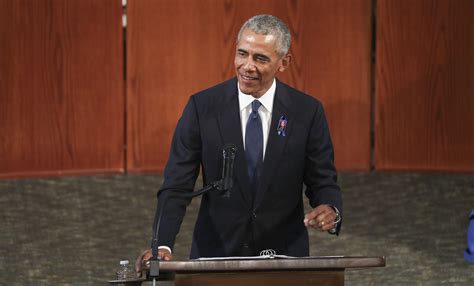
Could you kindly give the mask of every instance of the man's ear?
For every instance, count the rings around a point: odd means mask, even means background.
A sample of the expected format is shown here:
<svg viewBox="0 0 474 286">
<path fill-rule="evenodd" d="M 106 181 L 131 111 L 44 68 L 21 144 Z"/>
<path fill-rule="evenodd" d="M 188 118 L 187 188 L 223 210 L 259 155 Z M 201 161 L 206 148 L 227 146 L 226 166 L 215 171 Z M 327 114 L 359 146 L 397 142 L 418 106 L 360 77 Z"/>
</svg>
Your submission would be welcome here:
<svg viewBox="0 0 474 286">
<path fill-rule="evenodd" d="M 281 65 L 280 63 L 279 71 L 282 72 L 288 68 L 292 60 L 292 55 L 289 53 L 287 53 L 281 60 Z"/>
</svg>

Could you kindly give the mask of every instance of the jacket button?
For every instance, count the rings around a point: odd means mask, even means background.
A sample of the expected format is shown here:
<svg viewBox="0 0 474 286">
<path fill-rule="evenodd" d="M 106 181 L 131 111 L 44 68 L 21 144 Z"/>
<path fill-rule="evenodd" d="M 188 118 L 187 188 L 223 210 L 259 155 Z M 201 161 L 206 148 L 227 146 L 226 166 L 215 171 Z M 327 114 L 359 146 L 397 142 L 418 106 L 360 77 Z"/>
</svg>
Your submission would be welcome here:
<svg viewBox="0 0 474 286">
<path fill-rule="evenodd" d="M 257 218 L 257 214 L 254 212 L 252 212 L 252 216 L 255 220 Z"/>
<path fill-rule="evenodd" d="M 245 243 L 243 244 L 243 248 L 244 248 L 248 249 L 249 247 L 247 243 Z"/>
</svg>

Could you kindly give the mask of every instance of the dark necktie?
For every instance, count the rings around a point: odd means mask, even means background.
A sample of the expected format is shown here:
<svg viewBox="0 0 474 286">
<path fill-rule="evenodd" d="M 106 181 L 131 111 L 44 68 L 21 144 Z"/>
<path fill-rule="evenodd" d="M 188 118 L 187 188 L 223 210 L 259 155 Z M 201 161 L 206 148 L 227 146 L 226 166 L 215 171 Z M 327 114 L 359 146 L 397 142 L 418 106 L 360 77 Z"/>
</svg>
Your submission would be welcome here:
<svg viewBox="0 0 474 286">
<path fill-rule="evenodd" d="M 245 143 L 245 151 L 248 167 L 248 173 L 252 187 L 252 188 L 255 193 L 257 187 L 258 179 L 260 171 L 260 166 L 262 162 L 263 158 L 263 137 L 262 124 L 261 119 L 258 113 L 258 109 L 262 104 L 257 100 L 252 101 L 252 111 L 250 115 L 246 126 Z"/>
</svg>

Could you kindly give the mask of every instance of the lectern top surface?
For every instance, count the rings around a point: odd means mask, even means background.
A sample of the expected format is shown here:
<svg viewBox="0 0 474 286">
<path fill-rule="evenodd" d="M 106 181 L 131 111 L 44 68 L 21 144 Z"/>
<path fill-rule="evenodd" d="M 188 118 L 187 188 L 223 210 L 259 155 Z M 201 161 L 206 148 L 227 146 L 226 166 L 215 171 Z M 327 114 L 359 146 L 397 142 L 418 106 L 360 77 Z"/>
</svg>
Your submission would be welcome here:
<svg viewBox="0 0 474 286">
<path fill-rule="evenodd" d="M 164 261 L 160 263 L 160 271 L 166 272 L 187 273 L 200 272 L 255 271 L 283 271 L 287 270 L 298 271 L 309 271 L 333 269 L 337 269 L 342 270 L 350 268 L 358 268 L 381 267 L 385 267 L 385 257 L 365 257 L 323 256 L 316 257 L 291 258 L 285 259 L 239 259 L 235 258 L 229 259 L 217 258 L 214 260 L 210 259 L 202 260 L 172 261 Z"/>
</svg>

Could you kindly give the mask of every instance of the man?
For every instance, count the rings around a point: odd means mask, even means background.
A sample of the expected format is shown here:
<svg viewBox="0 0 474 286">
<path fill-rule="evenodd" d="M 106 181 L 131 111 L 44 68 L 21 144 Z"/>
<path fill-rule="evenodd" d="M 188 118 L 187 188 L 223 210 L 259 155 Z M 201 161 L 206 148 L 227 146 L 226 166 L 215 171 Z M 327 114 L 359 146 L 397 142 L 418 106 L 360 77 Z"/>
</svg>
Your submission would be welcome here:
<svg viewBox="0 0 474 286">
<path fill-rule="evenodd" d="M 278 18 L 268 15 L 257 15 L 245 22 L 238 35 L 236 47 L 235 64 L 236 77 L 194 95 L 190 99 L 176 128 L 160 194 L 165 190 L 172 189 L 192 191 L 201 166 L 205 185 L 220 179 L 222 164 L 222 147 L 229 142 L 237 146 L 234 169 L 234 185 L 230 192 L 230 197 L 221 196 L 217 191 L 204 194 L 195 228 L 190 257 L 239 256 L 259 255 L 262 250 L 272 249 L 278 254 L 294 256 L 309 256 L 308 234 L 306 226 L 335 234 L 339 233 L 342 208 L 342 201 L 333 160 L 333 149 L 322 105 L 319 101 L 292 88 L 275 79 L 276 73 L 285 71 L 291 62 L 292 57 L 289 52 L 291 37 L 287 26 Z M 165 260 L 172 259 L 171 251 L 188 202 L 175 199 L 167 202 L 159 234 L 159 257 Z M 303 184 L 313 209 L 305 215 L 302 197 Z M 141 270 L 141 264 L 152 256 L 149 249 L 137 261 L 137 270 Z"/>
</svg>

